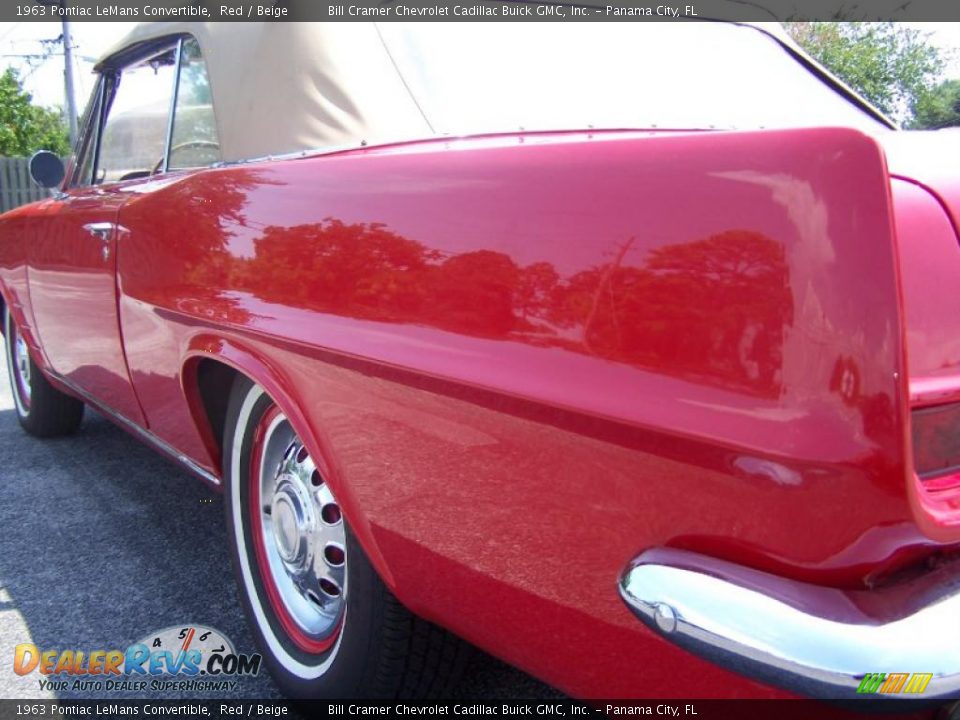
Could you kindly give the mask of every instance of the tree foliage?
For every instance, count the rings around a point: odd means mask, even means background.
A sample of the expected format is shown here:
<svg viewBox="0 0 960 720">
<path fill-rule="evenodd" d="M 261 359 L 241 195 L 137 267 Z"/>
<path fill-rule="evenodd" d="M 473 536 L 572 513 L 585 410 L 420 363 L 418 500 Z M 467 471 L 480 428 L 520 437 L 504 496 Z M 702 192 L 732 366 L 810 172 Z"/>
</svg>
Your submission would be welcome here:
<svg viewBox="0 0 960 720">
<path fill-rule="evenodd" d="M 24 91 L 19 77 L 15 69 L 9 68 L 0 76 L 0 156 L 27 156 L 40 149 L 49 150 L 62 156 L 69 152 L 68 132 L 58 112 L 34 105 L 30 94 Z"/>
<path fill-rule="evenodd" d="M 878 108 L 908 126 L 914 126 L 916 109 L 924 98 L 932 92 L 947 61 L 941 51 L 927 41 L 928 34 L 893 22 L 796 22 L 786 24 L 787 30 L 804 49 Z"/>
<path fill-rule="evenodd" d="M 933 129 L 960 126 L 960 80 L 946 80 L 932 90 L 921 95 L 913 105 L 913 127 Z"/>
</svg>

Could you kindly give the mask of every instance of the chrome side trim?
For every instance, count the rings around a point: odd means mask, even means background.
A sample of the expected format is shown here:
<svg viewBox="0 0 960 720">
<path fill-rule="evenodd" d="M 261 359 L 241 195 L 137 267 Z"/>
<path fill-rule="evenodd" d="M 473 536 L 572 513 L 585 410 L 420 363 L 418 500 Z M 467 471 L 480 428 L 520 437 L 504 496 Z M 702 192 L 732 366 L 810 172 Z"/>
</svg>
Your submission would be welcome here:
<svg viewBox="0 0 960 720">
<path fill-rule="evenodd" d="M 97 409 L 116 421 L 131 433 L 165 454 L 205 481 L 215 486 L 221 486 L 221 480 L 200 466 L 191 459 L 148 430 L 138 425 L 121 415 L 98 406 Z"/>
<path fill-rule="evenodd" d="M 681 551 L 655 550 L 642 554 L 621 577 L 620 594 L 637 617 L 662 637 L 726 668 L 799 693 L 825 699 L 868 698 L 909 700 L 957 696 L 960 691 L 960 594 L 955 575 L 944 581 L 938 593 L 921 580 L 918 591 L 890 593 L 890 597 L 902 597 L 931 598 L 920 604 L 877 617 L 875 603 L 859 601 L 854 593 L 796 582 Z M 932 674 L 921 694 L 906 692 L 857 694 L 866 674 Z M 874 600 L 884 600 L 884 591 L 861 591 L 859 595 L 872 595 Z M 860 607 L 873 608 L 869 616 Z"/>
<path fill-rule="evenodd" d="M 90 405 L 136 437 L 177 462 L 185 468 L 207 482 L 217 487 L 221 486 L 221 480 L 172 446 L 148 430 L 135 423 L 124 416 L 101 404 L 94 398 L 70 381 L 60 376 L 51 373 L 52 377 Z"/>
</svg>

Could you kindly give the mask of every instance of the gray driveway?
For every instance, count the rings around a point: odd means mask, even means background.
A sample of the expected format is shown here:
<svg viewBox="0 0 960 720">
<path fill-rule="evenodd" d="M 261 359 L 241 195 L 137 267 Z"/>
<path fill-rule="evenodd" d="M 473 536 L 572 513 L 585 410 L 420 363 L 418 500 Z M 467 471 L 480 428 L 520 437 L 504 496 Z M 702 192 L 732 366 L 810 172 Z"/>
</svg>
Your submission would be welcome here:
<svg viewBox="0 0 960 720">
<path fill-rule="evenodd" d="M 89 693 L 69 690 L 54 692 L 40 688 L 38 672 L 18 677 L 11 668 L 16 644 L 32 642 L 41 649 L 109 649 L 128 646 L 152 631 L 186 623 L 202 624 L 222 630 L 242 653 L 256 650 L 242 615 L 228 557 L 221 497 L 89 409 L 80 431 L 73 437 L 49 441 L 34 440 L 21 431 L 15 416 L 4 363 L 0 373 L 0 698 L 91 698 Z M 467 670 L 458 695 L 475 699 L 559 698 L 557 691 L 479 652 Z M 268 674 L 241 680 L 230 697 L 271 698 L 279 695 Z M 110 693 L 108 697 L 138 697 L 136 693 Z"/>
</svg>

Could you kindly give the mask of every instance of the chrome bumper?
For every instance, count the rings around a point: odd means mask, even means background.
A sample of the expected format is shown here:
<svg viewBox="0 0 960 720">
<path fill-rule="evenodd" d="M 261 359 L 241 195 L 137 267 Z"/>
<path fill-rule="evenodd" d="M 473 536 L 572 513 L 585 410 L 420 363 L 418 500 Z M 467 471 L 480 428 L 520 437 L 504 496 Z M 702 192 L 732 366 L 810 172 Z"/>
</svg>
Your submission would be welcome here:
<svg viewBox="0 0 960 720">
<path fill-rule="evenodd" d="M 908 584 L 875 591 L 845 591 L 797 582 L 688 552 L 657 548 L 638 556 L 621 578 L 620 593 L 630 608 L 646 625 L 672 642 L 729 669 L 802 694 L 827 699 L 876 697 L 894 699 L 960 697 L 960 587 L 958 567 L 938 570 Z M 876 672 L 888 676 L 898 674 L 887 690 L 901 686 L 897 692 L 878 692 Z M 923 674 L 932 674 L 921 693 L 903 691 L 924 685 Z M 857 691 L 867 674 L 874 679 L 863 687 L 867 693 Z"/>
</svg>

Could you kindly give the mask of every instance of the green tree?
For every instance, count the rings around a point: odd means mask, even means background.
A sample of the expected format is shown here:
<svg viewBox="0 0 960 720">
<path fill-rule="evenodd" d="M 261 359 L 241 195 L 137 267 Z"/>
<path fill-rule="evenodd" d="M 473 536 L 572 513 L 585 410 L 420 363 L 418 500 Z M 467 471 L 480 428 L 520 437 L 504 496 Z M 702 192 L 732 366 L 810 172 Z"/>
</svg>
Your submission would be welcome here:
<svg viewBox="0 0 960 720">
<path fill-rule="evenodd" d="M 946 80 L 932 90 L 921 95 L 915 102 L 913 106 L 913 119 L 911 126 L 915 128 L 933 129 L 960 126 L 960 80 Z"/>
<path fill-rule="evenodd" d="M 58 112 L 34 105 L 30 94 L 24 91 L 17 72 L 9 67 L 0 77 L 0 156 L 27 156 L 40 149 L 46 149 L 63 156 L 69 152 L 68 132 Z"/>
<path fill-rule="evenodd" d="M 878 108 L 906 125 L 911 125 L 918 100 L 933 90 L 946 62 L 942 52 L 927 41 L 928 34 L 893 22 L 795 22 L 785 24 L 788 31 L 805 50 Z"/>
</svg>

